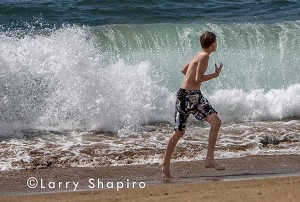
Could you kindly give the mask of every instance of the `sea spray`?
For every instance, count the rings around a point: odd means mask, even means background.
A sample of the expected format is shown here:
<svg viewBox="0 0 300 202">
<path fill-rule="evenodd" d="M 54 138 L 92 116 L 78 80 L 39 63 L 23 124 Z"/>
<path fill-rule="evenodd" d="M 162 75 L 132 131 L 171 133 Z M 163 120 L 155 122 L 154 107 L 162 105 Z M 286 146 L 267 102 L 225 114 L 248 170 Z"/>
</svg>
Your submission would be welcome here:
<svg viewBox="0 0 300 202">
<path fill-rule="evenodd" d="M 110 55 L 108 61 L 104 61 L 103 56 L 93 43 L 93 40 L 89 40 L 88 30 L 78 27 L 66 27 L 45 35 L 26 36 L 21 38 L 2 36 L 1 65 L 1 112 L 1 125 L 19 123 L 31 128 L 51 128 L 56 130 L 89 129 L 94 129 L 115 131 L 123 127 L 138 125 L 152 121 L 164 121 L 167 115 L 166 111 L 170 105 L 167 98 L 171 93 L 163 86 L 157 85 L 161 78 L 152 68 L 151 61 L 144 61 L 134 64 L 117 57 Z"/>
</svg>

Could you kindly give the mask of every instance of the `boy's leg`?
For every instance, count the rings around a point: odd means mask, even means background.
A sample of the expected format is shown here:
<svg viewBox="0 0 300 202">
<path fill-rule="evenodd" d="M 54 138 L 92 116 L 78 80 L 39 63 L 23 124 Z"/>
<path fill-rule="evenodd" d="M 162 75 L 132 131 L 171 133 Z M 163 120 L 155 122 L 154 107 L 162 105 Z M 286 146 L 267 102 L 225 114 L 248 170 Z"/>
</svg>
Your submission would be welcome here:
<svg viewBox="0 0 300 202">
<path fill-rule="evenodd" d="M 162 163 L 161 164 L 161 168 L 163 173 L 163 177 L 166 178 L 171 178 L 170 170 L 169 169 L 171 156 L 180 138 L 184 135 L 184 131 L 174 131 L 168 142 L 167 146 Z"/>
<path fill-rule="evenodd" d="M 218 170 L 224 170 L 225 168 L 224 166 L 217 163 L 216 162 L 214 158 L 214 152 L 219 130 L 221 126 L 221 121 L 217 115 L 218 114 L 214 113 L 206 117 L 206 121 L 210 124 L 211 127 L 208 141 L 207 156 L 206 155 L 205 167 L 210 168 L 214 168 Z"/>
</svg>

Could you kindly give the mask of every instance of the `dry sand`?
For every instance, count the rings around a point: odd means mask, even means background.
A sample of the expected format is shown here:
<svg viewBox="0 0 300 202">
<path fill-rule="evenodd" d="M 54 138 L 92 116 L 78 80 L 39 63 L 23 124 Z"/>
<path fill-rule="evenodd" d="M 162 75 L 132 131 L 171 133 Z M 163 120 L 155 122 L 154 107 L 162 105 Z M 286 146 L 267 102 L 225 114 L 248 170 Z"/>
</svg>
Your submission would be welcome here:
<svg viewBox="0 0 300 202">
<path fill-rule="evenodd" d="M 300 195 L 300 155 L 283 155 L 279 156 L 252 156 L 234 159 L 224 159 L 219 161 L 227 166 L 225 171 L 218 171 L 211 169 L 204 169 L 204 161 L 182 162 L 173 163 L 171 167 L 171 171 L 176 178 L 168 182 L 162 180 L 160 171 L 157 164 L 151 165 L 134 165 L 92 168 L 56 168 L 41 170 L 26 170 L 6 172 L 0 172 L 0 184 L 1 192 L 0 201 L 101 201 L 273 201 L 299 201 Z M 29 189 L 26 183 L 29 177 L 35 177 L 39 183 L 35 189 Z M 99 180 L 105 185 L 109 186 L 113 185 L 110 189 L 107 187 L 103 188 L 91 187 L 90 179 Z M 117 183 L 123 183 L 123 187 L 117 192 Z M 78 186 L 74 192 L 75 186 L 71 186 L 71 182 L 77 182 Z M 65 187 L 66 182 L 70 182 L 68 188 Z M 41 187 L 41 179 L 43 179 L 43 184 L 44 188 Z M 60 189 L 58 186 L 58 182 L 62 182 Z M 55 189 L 51 189 L 52 184 L 56 186 Z M 140 185 L 145 186 L 145 188 L 138 187 Z"/>
</svg>

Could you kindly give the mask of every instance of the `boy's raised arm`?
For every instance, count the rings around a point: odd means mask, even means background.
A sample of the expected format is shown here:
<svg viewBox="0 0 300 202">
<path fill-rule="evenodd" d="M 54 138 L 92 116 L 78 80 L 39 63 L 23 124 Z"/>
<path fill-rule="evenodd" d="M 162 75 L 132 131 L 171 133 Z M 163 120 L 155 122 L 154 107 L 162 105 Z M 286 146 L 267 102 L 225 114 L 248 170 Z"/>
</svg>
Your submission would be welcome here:
<svg viewBox="0 0 300 202">
<path fill-rule="evenodd" d="M 201 82 L 205 81 L 205 75 L 204 75 L 207 69 L 209 57 L 209 55 L 203 55 L 205 56 L 201 56 L 198 62 L 197 70 L 196 73 L 195 80 L 197 83 L 201 83 Z"/>
<path fill-rule="evenodd" d="M 196 75 L 195 79 L 197 83 L 199 83 L 210 80 L 214 78 L 218 77 L 222 69 L 223 65 L 222 62 L 219 68 L 215 65 L 216 70 L 215 73 L 210 74 L 206 75 L 205 74 L 205 73 L 207 69 L 209 57 L 207 54 L 199 59 L 199 62 L 197 68 Z"/>
</svg>

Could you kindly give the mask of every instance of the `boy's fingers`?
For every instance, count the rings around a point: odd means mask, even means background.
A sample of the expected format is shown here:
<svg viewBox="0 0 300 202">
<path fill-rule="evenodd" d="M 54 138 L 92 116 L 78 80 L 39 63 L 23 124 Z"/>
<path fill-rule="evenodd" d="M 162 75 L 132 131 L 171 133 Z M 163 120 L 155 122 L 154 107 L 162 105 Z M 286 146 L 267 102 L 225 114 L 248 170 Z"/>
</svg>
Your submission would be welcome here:
<svg viewBox="0 0 300 202">
<path fill-rule="evenodd" d="M 216 72 L 220 73 L 222 69 L 223 65 L 223 63 L 220 63 L 220 64 L 219 68 L 215 62 L 215 66 Z"/>
</svg>

